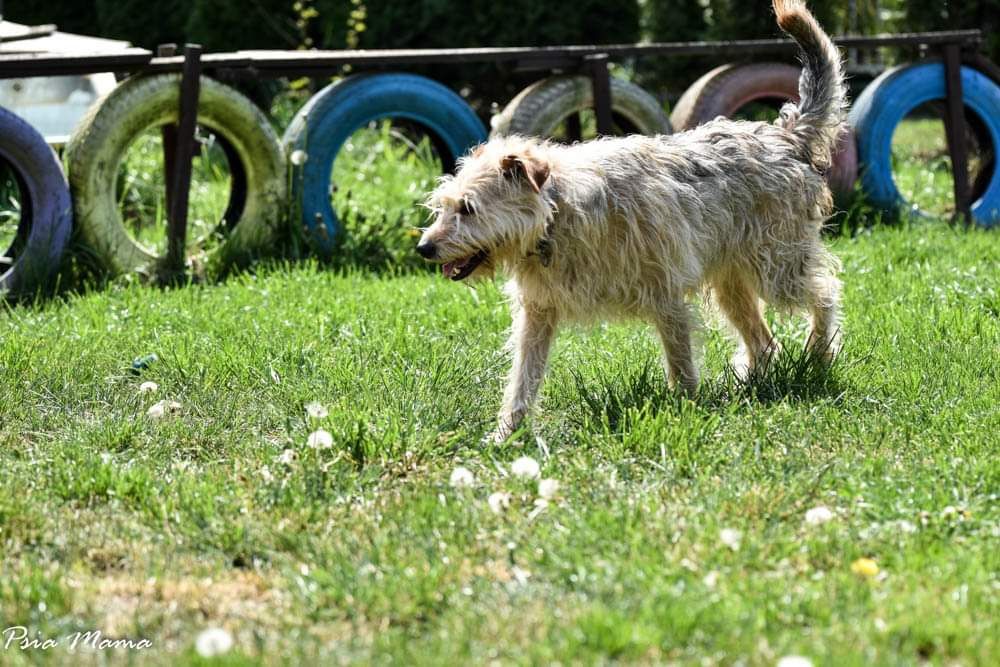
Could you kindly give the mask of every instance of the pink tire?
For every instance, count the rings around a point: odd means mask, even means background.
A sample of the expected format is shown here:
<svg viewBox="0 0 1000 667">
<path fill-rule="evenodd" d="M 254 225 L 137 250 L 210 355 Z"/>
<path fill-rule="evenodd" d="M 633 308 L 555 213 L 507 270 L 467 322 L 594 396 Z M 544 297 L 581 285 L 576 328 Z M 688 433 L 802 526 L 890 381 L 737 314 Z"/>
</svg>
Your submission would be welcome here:
<svg viewBox="0 0 1000 667">
<path fill-rule="evenodd" d="M 671 115 L 671 122 L 677 132 L 688 129 L 721 116 L 730 118 L 750 102 L 772 100 L 781 103 L 798 100 L 798 87 L 800 68 L 780 63 L 754 63 L 750 64 L 728 64 L 715 68 L 697 80 L 680 98 Z M 848 130 L 842 138 L 834 155 L 833 165 L 826 178 L 834 195 L 838 200 L 843 200 L 853 192 L 858 175 L 858 153 L 853 130 Z"/>
</svg>

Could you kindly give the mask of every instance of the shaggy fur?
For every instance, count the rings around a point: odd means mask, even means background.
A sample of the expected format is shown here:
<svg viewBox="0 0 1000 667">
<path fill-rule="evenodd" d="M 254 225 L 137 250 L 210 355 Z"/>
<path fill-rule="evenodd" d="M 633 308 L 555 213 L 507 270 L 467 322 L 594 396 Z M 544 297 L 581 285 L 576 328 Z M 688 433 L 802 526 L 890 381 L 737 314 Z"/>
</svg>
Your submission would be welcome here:
<svg viewBox="0 0 1000 667">
<path fill-rule="evenodd" d="M 491 275 L 496 268 L 512 276 L 507 285 L 513 312 L 513 365 L 494 437 L 507 438 L 530 409 L 539 390 L 552 340 L 561 322 L 623 317 L 642 318 L 655 324 L 663 345 L 669 382 L 690 393 L 696 390 L 699 376 L 692 356 L 690 296 L 708 288 L 743 343 L 736 363 L 745 370 L 768 359 L 777 348 L 762 312 L 761 300 L 780 308 L 807 311 L 812 322 L 808 345 L 831 359 L 838 346 L 839 263 L 820 242 L 820 230 L 833 205 L 824 177 L 844 119 L 844 88 L 839 53 L 800 0 L 773 0 L 778 22 L 801 46 L 804 64 L 799 105 L 786 105 L 775 124 L 718 119 L 690 131 L 669 136 L 610 138 L 566 146 L 524 137 L 497 138 L 481 146 L 461 162 L 456 176 L 444 178 L 428 200 L 437 218 L 423 234 L 417 251 L 440 264 L 451 279 Z"/>
</svg>

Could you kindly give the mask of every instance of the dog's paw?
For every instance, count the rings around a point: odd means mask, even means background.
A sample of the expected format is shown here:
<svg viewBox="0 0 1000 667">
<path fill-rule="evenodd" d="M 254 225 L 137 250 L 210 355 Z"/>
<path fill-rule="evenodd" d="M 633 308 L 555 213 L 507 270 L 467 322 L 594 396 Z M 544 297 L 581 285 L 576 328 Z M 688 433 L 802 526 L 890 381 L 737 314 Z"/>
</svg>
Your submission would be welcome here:
<svg viewBox="0 0 1000 667">
<path fill-rule="evenodd" d="M 512 426 L 502 424 L 484 437 L 484 442 L 488 444 L 501 444 L 505 442 L 514 434 L 517 429 Z"/>
<path fill-rule="evenodd" d="M 484 443 L 489 444 L 501 444 L 508 440 L 518 429 L 521 420 L 508 415 L 501 415 L 498 419 L 497 427 L 491 432 L 485 436 Z"/>
<path fill-rule="evenodd" d="M 498 445 L 504 443 L 510 436 L 513 432 L 501 429 L 497 429 L 485 435 L 482 441 L 484 445 Z"/>
</svg>

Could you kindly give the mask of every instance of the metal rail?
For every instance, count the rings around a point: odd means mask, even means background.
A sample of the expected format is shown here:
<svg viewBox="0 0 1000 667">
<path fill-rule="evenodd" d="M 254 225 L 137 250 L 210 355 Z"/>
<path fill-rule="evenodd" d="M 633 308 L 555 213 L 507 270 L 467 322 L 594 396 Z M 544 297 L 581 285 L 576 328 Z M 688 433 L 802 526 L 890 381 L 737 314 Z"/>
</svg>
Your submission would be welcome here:
<svg viewBox="0 0 1000 667">
<path fill-rule="evenodd" d="M 798 47 L 789 39 L 739 40 L 734 41 L 532 47 L 383 50 L 297 51 L 244 51 L 202 55 L 200 46 L 188 45 L 179 57 L 173 44 L 161 47 L 156 56 L 150 51 L 135 48 L 87 55 L 0 53 L 0 79 L 113 72 L 122 73 L 182 73 L 179 124 L 164 129 L 165 166 L 167 174 L 168 252 L 164 268 L 173 279 L 183 275 L 187 224 L 187 210 L 195 136 L 200 74 L 205 73 L 218 77 L 316 77 L 339 74 L 347 64 L 356 69 L 377 69 L 419 64 L 504 63 L 519 71 L 570 70 L 587 74 L 592 82 L 597 131 L 602 135 L 614 132 L 608 64 L 612 60 L 642 56 L 710 56 L 714 58 L 767 54 L 793 53 Z M 979 30 L 951 31 L 839 37 L 833 40 L 844 49 L 874 49 L 886 47 L 908 47 L 941 52 L 946 70 L 946 128 L 952 164 L 957 218 L 970 219 L 971 196 L 967 172 L 968 156 L 964 138 L 961 68 L 963 62 L 985 73 L 1000 85 L 1000 68 L 977 52 L 984 38 Z M 579 136 L 579 117 L 571 117 L 568 126 L 571 135 Z"/>
</svg>

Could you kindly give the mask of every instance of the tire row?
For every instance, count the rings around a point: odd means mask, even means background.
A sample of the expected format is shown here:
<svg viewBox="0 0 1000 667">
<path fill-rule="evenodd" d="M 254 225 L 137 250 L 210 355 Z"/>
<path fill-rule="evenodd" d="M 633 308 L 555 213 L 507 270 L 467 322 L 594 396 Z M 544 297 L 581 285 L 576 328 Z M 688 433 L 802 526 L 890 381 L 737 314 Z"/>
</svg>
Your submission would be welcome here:
<svg viewBox="0 0 1000 667">
<path fill-rule="evenodd" d="M 414 123 L 429 135 L 447 171 L 474 145 L 487 140 L 487 130 L 463 99 L 441 84 L 413 74 L 366 74 L 349 77 L 322 89 L 299 111 L 280 140 L 262 112 L 242 94 L 209 78 L 202 78 L 197 122 L 217 135 L 229 161 L 233 185 L 229 206 L 217 230 L 222 240 L 212 258 L 223 263 L 240 263 L 274 244 L 291 199 L 298 223 L 320 254 L 330 255 L 342 227 L 331 204 L 330 185 L 335 158 L 351 134 L 375 119 L 392 118 Z M 0 109 L 0 155 L 12 168 L 23 199 L 21 224 L 0 268 L 0 292 L 24 292 L 45 281 L 54 272 L 74 224 L 81 237 L 110 270 L 121 273 L 143 269 L 159 259 L 129 237 L 117 205 L 115 189 L 117 170 L 130 144 L 144 131 L 177 122 L 180 82 L 179 74 L 134 77 L 119 85 L 84 117 L 65 150 L 66 178 L 55 153 L 29 125 L 10 112 Z M 851 194 L 860 171 L 861 186 L 872 203 L 887 210 L 912 209 L 903 199 L 892 176 L 891 144 L 893 132 L 905 116 L 924 103 L 945 98 L 944 66 L 937 61 L 890 69 L 869 85 L 854 104 L 849 116 L 850 132 L 844 136 L 827 179 L 836 197 Z M 752 102 L 779 103 L 798 100 L 799 68 L 782 64 L 723 65 L 705 74 L 685 92 L 668 118 L 658 100 L 631 82 L 611 79 L 613 121 L 621 133 L 664 134 L 687 129 L 720 116 L 731 117 Z M 492 121 L 492 134 L 555 135 L 567 120 L 594 106 L 588 77 L 555 75 L 523 89 Z M 965 66 L 961 71 L 965 105 L 981 120 L 979 142 L 1000 147 L 1000 86 L 982 73 Z M 971 214 L 979 225 L 989 227 L 1000 223 L 1000 170 L 976 183 Z"/>
</svg>

